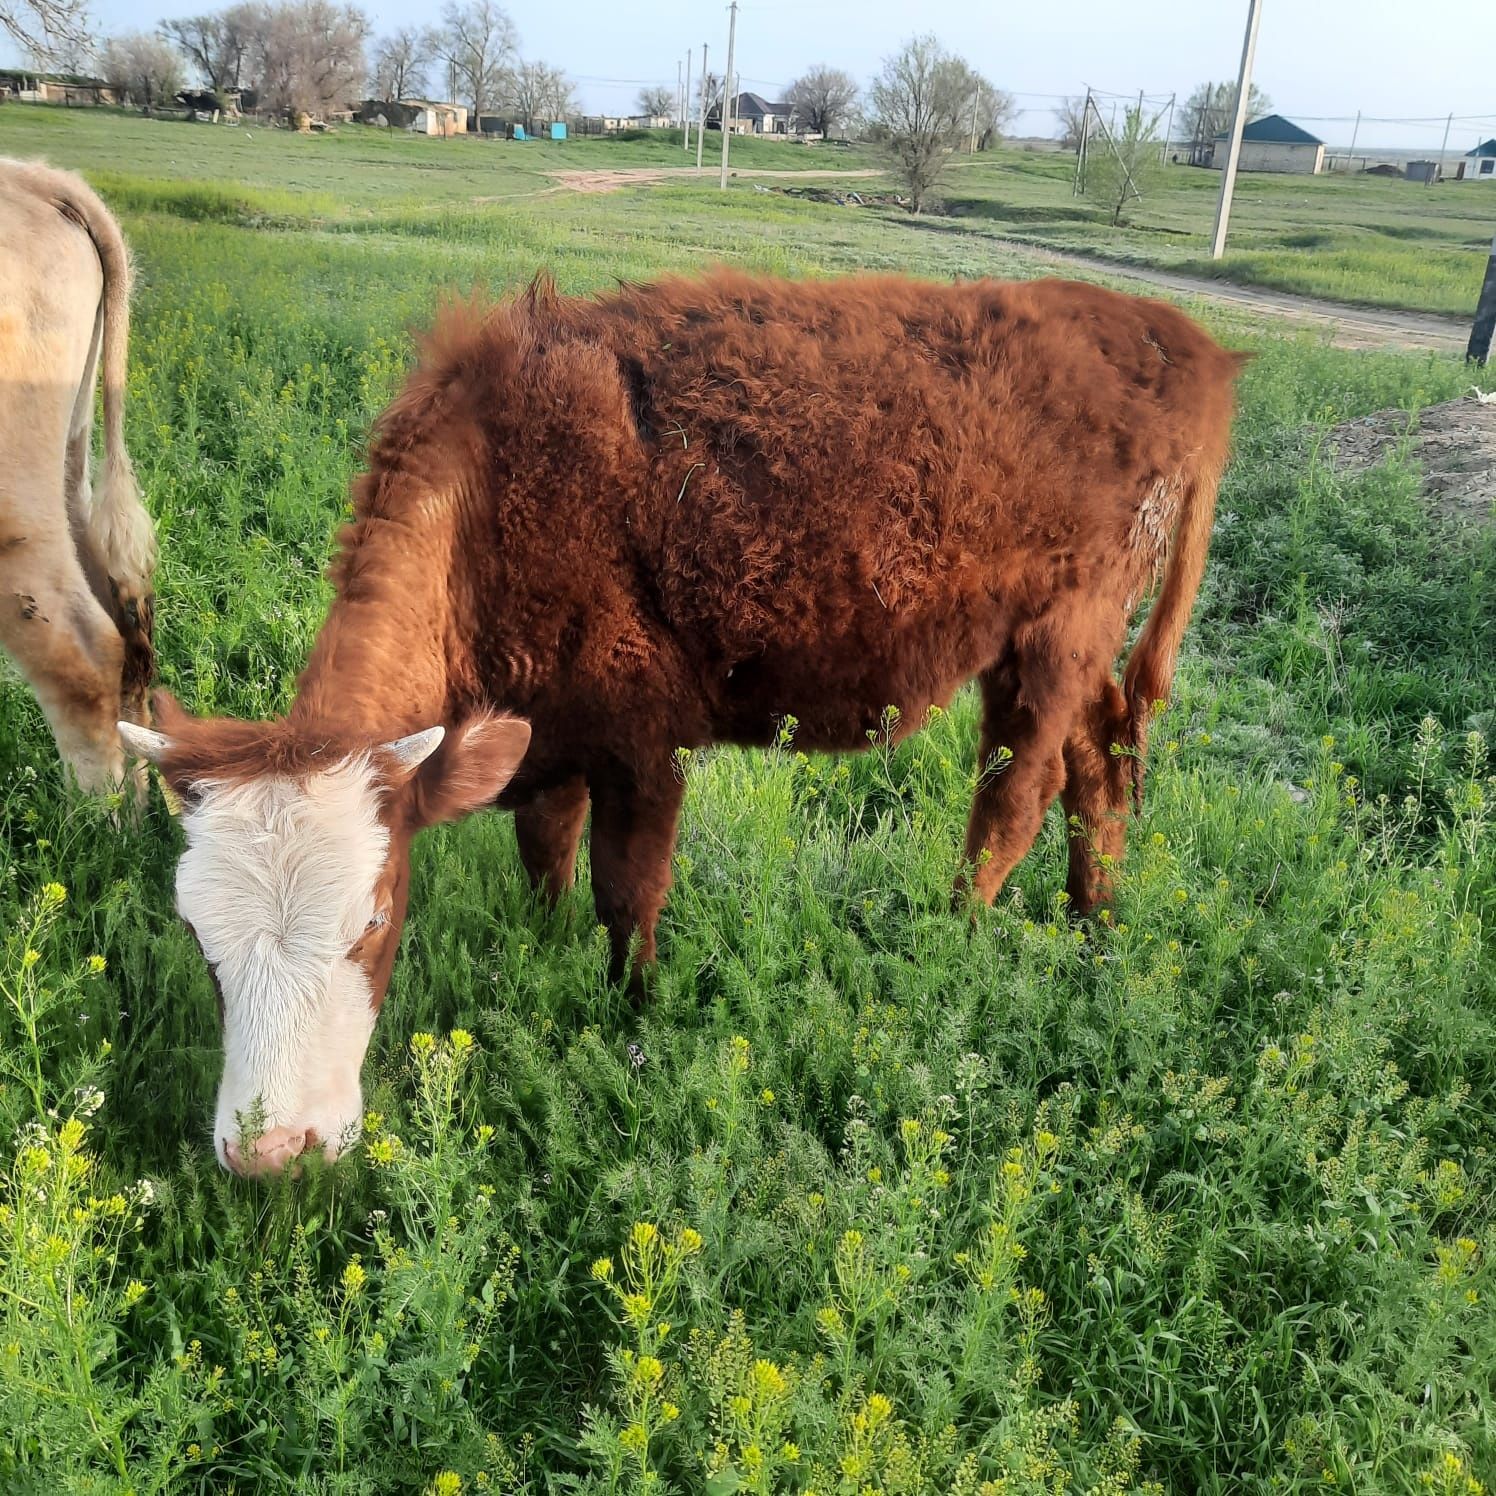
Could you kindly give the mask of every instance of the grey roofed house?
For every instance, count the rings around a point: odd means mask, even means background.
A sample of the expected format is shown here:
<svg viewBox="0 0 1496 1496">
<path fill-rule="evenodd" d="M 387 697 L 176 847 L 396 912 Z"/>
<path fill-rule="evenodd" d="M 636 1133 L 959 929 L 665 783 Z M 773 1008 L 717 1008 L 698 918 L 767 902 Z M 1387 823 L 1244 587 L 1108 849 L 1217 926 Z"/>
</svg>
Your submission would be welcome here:
<svg viewBox="0 0 1496 1496">
<path fill-rule="evenodd" d="M 749 132 L 757 134 L 780 134 L 789 132 L 793 115 L 793 105 L 788 102 L 772 102 L 755 93 L 746 91 L 737 94 L 734 109 L 734 119 L 740 132 L 746 126 Z M 708 110 L 707 121 L 720 127 L 720 105 L 714 105 Z"/>
</svg>

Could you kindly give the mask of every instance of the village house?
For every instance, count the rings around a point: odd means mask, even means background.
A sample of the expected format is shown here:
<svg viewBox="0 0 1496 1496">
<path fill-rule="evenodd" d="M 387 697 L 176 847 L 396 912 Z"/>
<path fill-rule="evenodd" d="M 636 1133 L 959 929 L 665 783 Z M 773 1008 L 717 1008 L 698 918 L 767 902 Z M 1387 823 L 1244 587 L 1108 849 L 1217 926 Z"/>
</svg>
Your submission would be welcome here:
<svg viewBox="0 0 1496 1496">
<path fill-rule="evenodd" d="M 781 135 L 790 133 L 794 127 L 794 108 L 790 102 L 769 102 L 753 92 L 742 92 L 736 96 L 733 114 L 733 134 Z M 707 113 L 707 128 L 721 129 L 720 104 L 714 104 Z"/>
<path fill-rule="evenodd" d="M 103 80 L 86 76 L 53 74 L 19 70 L 2 70 L 0 74 L 0 95 L 13 98 L 20 102 L 37 102 L 76 106 L 112 105 L 118 102 L 115 92 Z"/>
<path fill-rule="evenodd" d="M 468 127 L 468 108 L 464 105 L 417 99 L 392 100 L 386 101 L 369 99 L 363 101 L 356 112 L 356 119 L 366 124 L 400 129 L 433 137 L 446 138 L 465 134 Z"/>
<path fill-rule="evenodd" d="M 1243 131 L 1237 170 L 1242 172 L 1318 174 L 1324 169 L 1325 143 L 1281 115 L 1272 114 L 1250 122 Z M 1224 132 L 1216 136 L 1209 157 L 1203 164 L 1219 169 L 1224 168 L 1228 150 L 1228 136 Z"/>
<path fill-rule="evenodd" d="M 1496 136 L 1485 141 L 1466 153 L 1464 158 L 1458 164 L 1456 180 L 1482 180 L 1496 183 Z"/>
</svg>

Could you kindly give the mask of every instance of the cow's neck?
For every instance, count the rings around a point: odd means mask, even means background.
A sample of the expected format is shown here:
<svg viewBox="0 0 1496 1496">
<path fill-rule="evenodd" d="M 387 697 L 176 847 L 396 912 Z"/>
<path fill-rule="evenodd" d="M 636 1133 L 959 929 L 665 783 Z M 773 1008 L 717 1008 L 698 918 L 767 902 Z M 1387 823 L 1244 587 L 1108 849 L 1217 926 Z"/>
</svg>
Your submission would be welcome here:
<svg viewBox="0 0 1496 1496">
<path fill-rule="evenodd" d="M 361 521 L 352 531 L 333 570 L 337 593 L 301 676 L 290 720 L 350 738 L 382 741 L 452 720 L 456 710 L 450 587 L 451 537 L 433 527 L 416 530 L 403 523 L 377 519 Z"/>
</svg>

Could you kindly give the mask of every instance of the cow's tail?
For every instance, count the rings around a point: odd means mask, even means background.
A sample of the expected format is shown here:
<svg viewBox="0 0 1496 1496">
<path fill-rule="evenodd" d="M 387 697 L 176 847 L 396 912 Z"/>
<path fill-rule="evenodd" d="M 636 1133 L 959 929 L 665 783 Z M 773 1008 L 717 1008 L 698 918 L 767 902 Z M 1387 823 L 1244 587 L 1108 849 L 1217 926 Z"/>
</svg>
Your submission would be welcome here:
<svg viewBox="0 0 1496 1496">
<path fill-rule="evenodd" d="M 77 175 L 48 171 L 45 184 L 56 209 L 87 232 L 100 261 L 103 287 L 97 322 L 102 389 L 104 456 L 90 511 L 81 517 L 96 558 L 105 571 L 111 597 L 101 598 L 114 617 L 125 646 L 121 699 L 127 716 L 144 722 L 147 718 L 146 692 L 154 669 L 153 630 L 153 581 L 157 555 L 155 529 L 144 505 L 125 441 L 124 416 L 128 370 L 129 308 L 133 274 L 128 249 L 117 223 L 100 198 Z M 94 397 L 91 389 L 80 392 L 86 409 Z"/>
<path fill-rule="evenodd" d="M 132 273 L 127 247 L 114 219 L 94 193 L 80 184 L 68 193 L 67 207 L 85 227 L 99 254 L 103 276 L 101 369 L 104 428 L 104 461 L 89 526 L 110 575 L 123 596 L 145 603 L 150 595 L 156 559 L 156 540 L 152 522 L 144 507 L 124 438 L 130 300 Z"/>
<path fill-rule="evenodd" d="M 1126 665 L 1123 686 L 1126 708 L 1125 748 L 1128 752 L 1134 810 L 1140 812 L 1149 721 L 1155 705 L 1167 700 L 1172 686 L 1179 647 L 1189 622 L 1203 574 L 1214 521 L 1217 491 L 1225 459 L 1224 452 L 1181 474 L 1180 498 L 1174 532 L 1160 589 Z"/>
</svg>

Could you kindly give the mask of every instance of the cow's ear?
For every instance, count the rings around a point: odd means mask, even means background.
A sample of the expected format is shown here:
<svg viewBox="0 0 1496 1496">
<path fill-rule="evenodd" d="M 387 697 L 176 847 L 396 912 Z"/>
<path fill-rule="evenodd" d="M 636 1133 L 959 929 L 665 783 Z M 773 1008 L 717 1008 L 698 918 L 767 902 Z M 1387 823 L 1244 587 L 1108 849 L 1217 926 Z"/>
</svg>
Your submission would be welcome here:
<svg viewBox="0 0 1496 1496">
<path fill-rule="evenodd" d="M 529 723 L 509 716 L 484 715 L 473 718 L 447 734 L 414 772 L 409 787 L 412 818 L 417 828 L 452 821 L 493 803 L 517 771 L 531 740 Z"/>
</svg>

